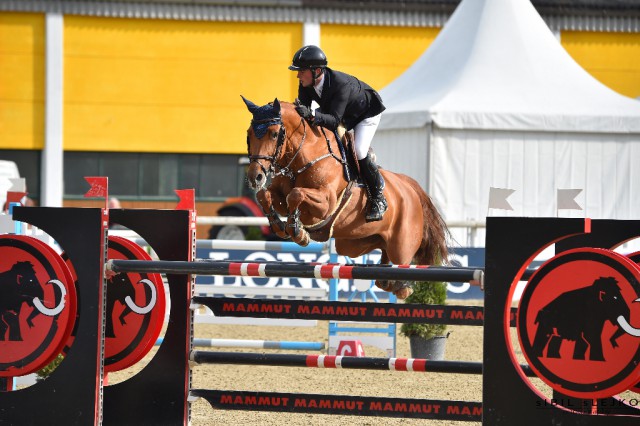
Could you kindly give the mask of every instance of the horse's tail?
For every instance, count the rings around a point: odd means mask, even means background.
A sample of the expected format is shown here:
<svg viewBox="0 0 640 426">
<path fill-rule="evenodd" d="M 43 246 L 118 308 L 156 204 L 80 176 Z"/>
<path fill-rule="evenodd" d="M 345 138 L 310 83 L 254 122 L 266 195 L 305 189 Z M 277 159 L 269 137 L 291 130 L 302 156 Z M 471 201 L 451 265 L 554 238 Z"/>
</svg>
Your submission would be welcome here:
<svg viewBox="0 0 640 426">
<path fill-rule="evenodd" d="M 414 262 L 423 265 L 438 265 L 448 263 L 448 250 L 447 245 L 451 236 L 448 228 L 444 220 L 430 198 L 415 180 L 409 179 L 410 183 L 419 197 L 422 206 L 423 214 L 423 232 L 421 245 L 414 258 Z"/>
</svg>

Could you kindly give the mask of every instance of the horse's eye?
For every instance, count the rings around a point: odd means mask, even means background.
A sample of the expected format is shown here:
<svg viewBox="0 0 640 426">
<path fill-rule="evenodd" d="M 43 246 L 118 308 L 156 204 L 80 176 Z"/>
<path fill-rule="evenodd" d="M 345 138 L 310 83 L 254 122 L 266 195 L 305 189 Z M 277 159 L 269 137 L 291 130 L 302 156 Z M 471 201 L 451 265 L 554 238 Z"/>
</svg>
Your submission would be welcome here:
<svg viewBox="0 0 640 426">
<path fill-rule="evenodd" d="M 273 139 L 277 139 L 278 133 L 276 131 L 272 131 L 271 134 L 271 138 Z"/>
</svg>

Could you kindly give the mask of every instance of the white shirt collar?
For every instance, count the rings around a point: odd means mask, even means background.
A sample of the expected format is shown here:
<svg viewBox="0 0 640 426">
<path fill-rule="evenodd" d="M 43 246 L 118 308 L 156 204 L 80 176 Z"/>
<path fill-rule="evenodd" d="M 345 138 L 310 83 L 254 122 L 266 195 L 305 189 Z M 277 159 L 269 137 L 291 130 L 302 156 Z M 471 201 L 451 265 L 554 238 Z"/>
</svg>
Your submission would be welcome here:
<svg viewBox="0 0 640 426">
<path fill-rule="evenodd" d="M 320 77 L 319 81 L 315 87 L 314 85 L 314 90 L 315 90 L 319 97 L 321 97 L 324 84 L 324 72 Z"/>
</svg>

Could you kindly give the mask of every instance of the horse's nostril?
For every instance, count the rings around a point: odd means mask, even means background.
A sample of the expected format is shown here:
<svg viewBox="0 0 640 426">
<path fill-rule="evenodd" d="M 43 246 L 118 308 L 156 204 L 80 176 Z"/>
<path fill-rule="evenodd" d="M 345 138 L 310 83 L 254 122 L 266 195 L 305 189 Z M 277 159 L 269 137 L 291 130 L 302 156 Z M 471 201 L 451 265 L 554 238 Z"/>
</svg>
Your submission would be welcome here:
<svg viewBox="0 0 640 426">
<path fill-rule="evenodd" d="M 256 176 L 256 181 L 258 182 L 262 181 L 263 177 L 263 176 L 264 175 L 260 174 Z"/>
</svg>

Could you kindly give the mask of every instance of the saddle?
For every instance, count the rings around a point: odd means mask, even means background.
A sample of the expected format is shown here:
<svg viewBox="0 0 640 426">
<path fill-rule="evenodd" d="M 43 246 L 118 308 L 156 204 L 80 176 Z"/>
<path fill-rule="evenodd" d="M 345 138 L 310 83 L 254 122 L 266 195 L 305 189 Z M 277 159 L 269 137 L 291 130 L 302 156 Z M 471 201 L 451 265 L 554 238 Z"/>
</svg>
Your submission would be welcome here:
<svg viewBox="0 0 640 426">
<path fill-rule="evenodd" d="M 335 133 L 336 139 L 343 159 L 345 159 L 344 170 L 345 178 L 348 182 L 352 181 L 361 185 L 362 184 L 360 175 L 360 171 L 355 148 L 354 130 L 348 131 L 341 125 L 338 128 Z"/>
<path fill-rule="evenodd" d="M 360 186 L 363 186 L 359 163 L 356 152 L 354 134 L 353 130 L 347 131 L 341 124 L 335 133 L 341 152 L 342 158 L 346 158 L 345 171 L 345 179 L 348 181 L 353 181 Z M 373 159 L 376 163 L 376 157 L 372 147 L 369 147 L 369 154 Z"/>
</svg>

